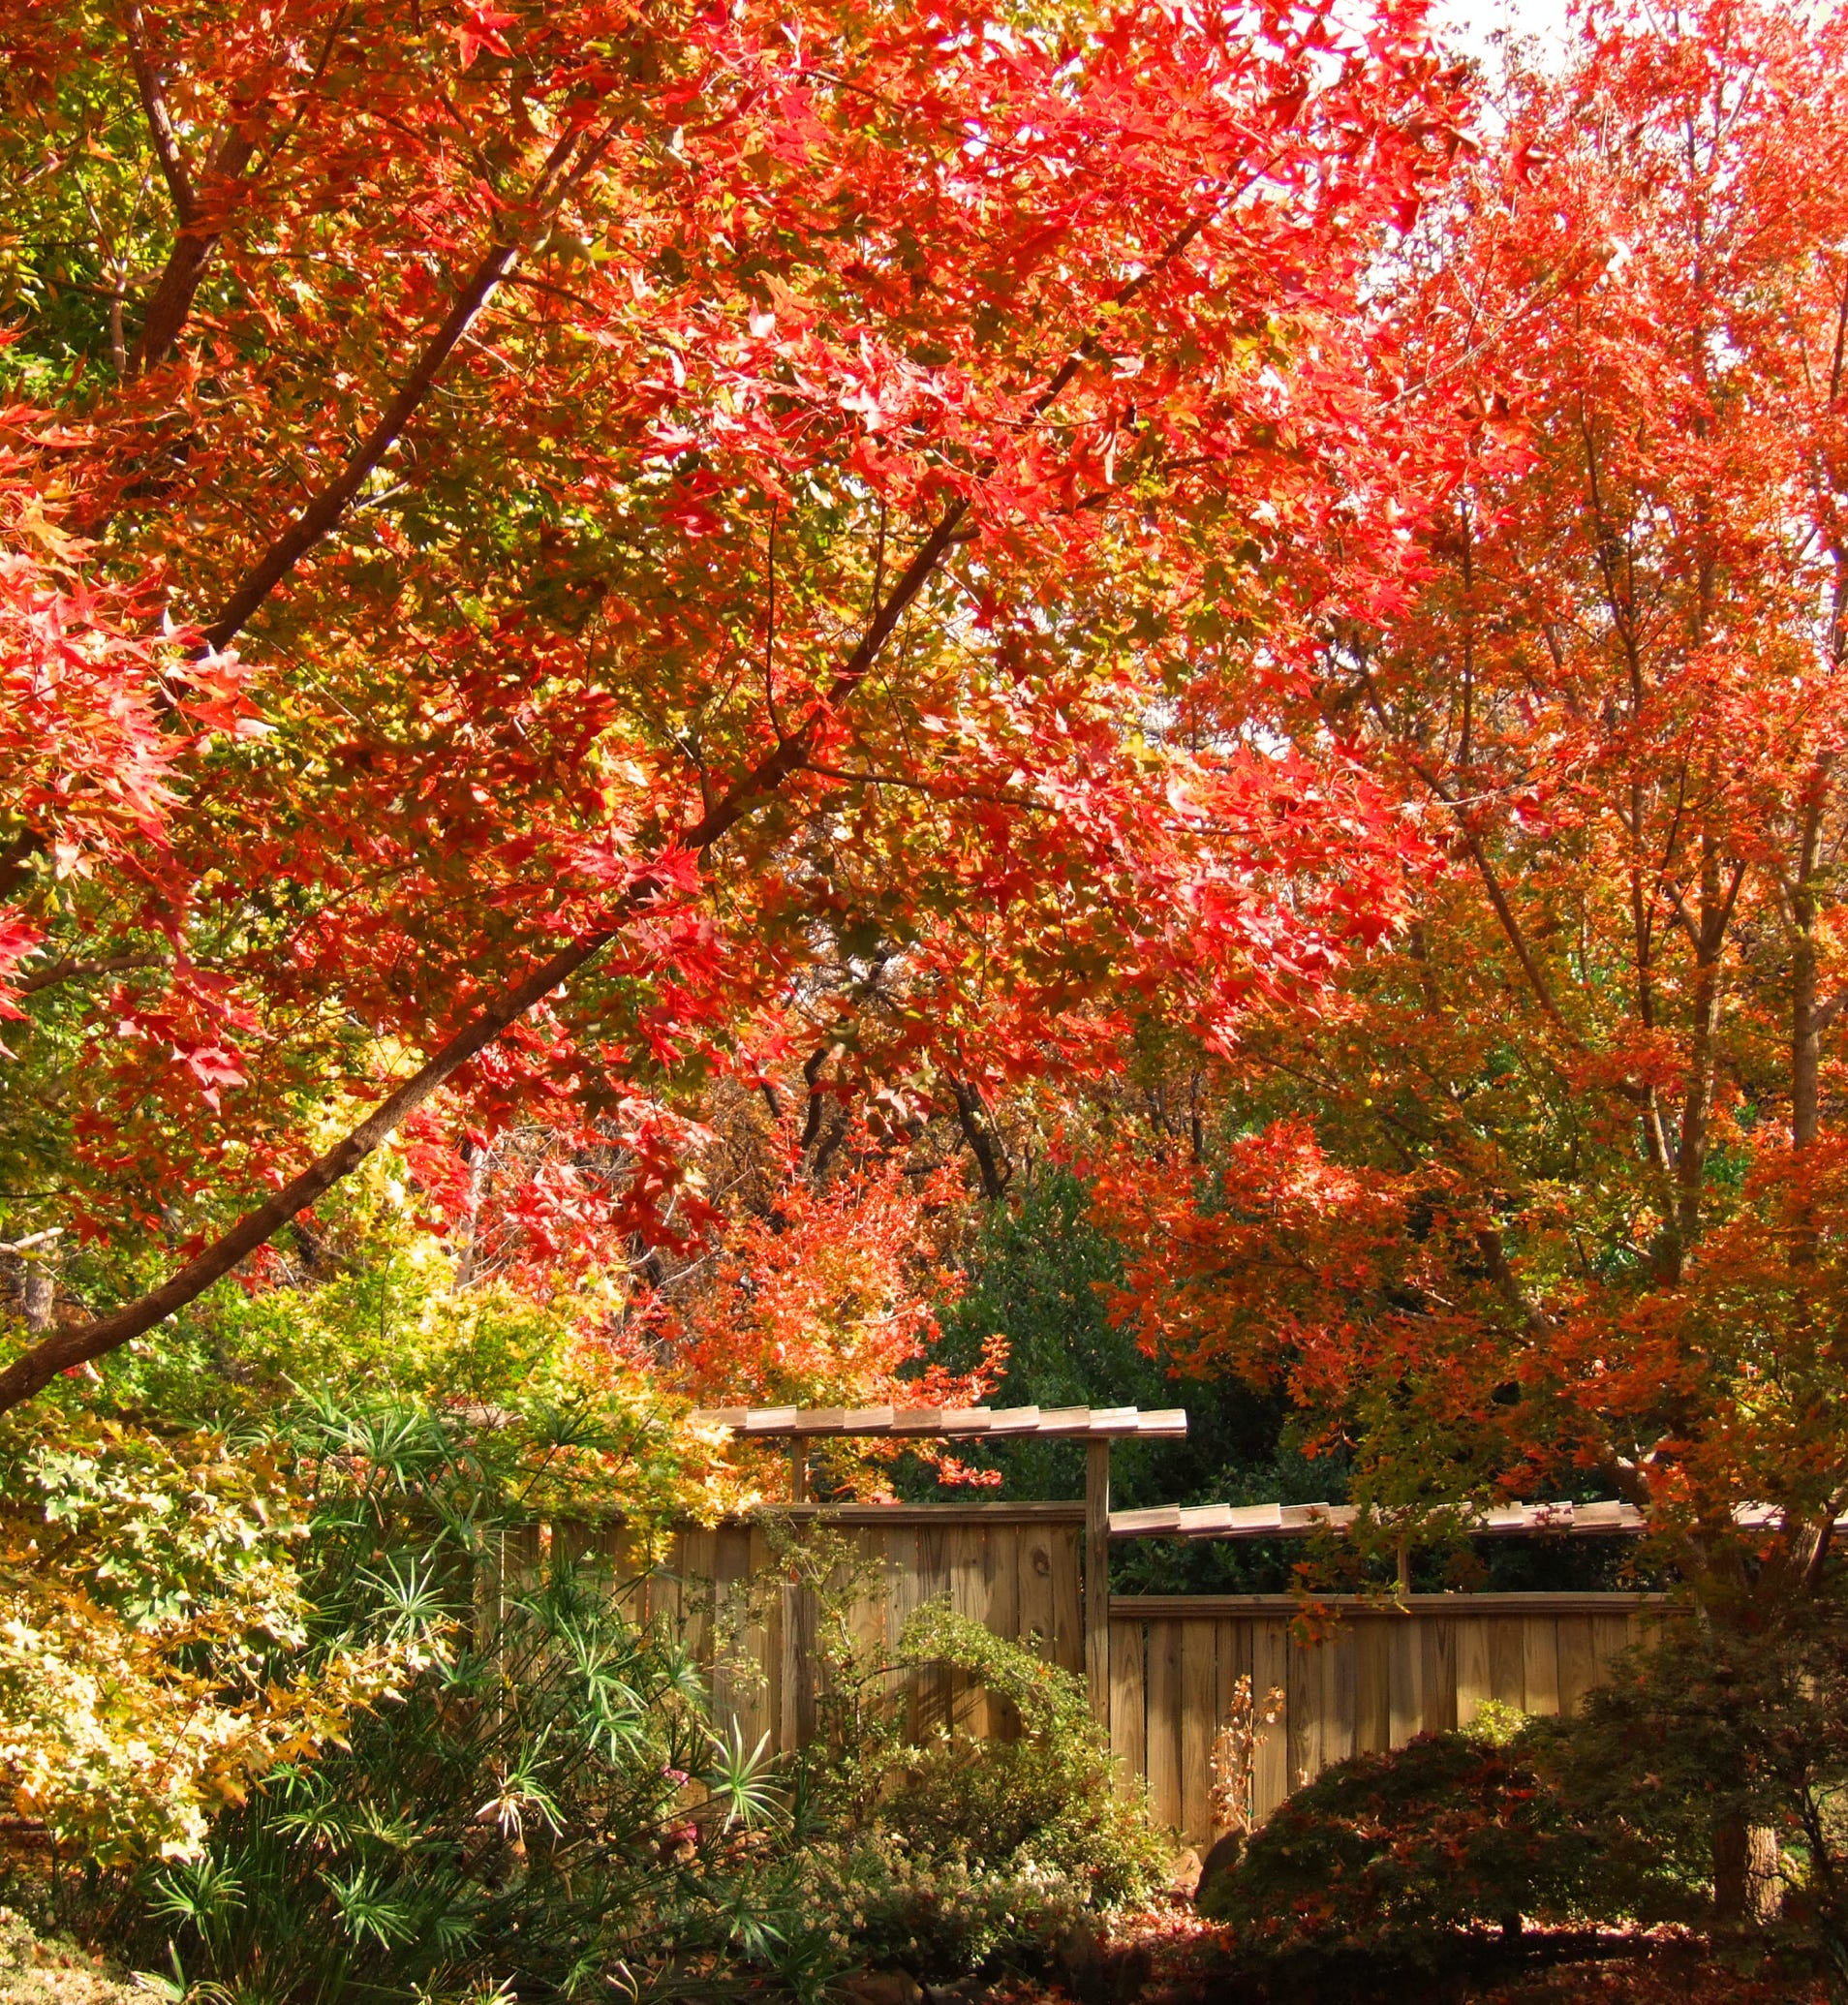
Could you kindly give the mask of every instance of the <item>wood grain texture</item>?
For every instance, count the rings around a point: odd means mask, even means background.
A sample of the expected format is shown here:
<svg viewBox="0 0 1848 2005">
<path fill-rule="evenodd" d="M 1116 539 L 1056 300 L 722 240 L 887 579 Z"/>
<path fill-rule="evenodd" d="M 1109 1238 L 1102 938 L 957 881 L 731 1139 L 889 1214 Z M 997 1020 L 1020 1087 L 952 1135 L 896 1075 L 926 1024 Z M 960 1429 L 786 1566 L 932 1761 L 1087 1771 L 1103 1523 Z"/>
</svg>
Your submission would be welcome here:
<svg viewBox="0 0 1848 2005">
<path fill-rule="evenodd" d="M 1490 1671 L 1490 1695 L 1496 1703 L 1520 1709 L 1525 1707 L 1525 1619 L 1496 1616 L 1488 1619 L 1484 1625 L 1488 1632 Z"/>
<path fill-rule="evenodd" d="M 1522 1619 L 1525 1708 L 1530 1713 L 1552 1715 L 1560 1712 L 1559 1622 L 1555 1619 L 1532 1617 Z"/>
<path fill-rule="evenodd" d="M 1390 1616 L 1356 1622 L 1357 1672 L 1355 1724 L 1355 1751 L 1377 1752 L 1393 1746 L 1392 1678 L 1392 1653 L 1395 1631 L 1404 1625 L 1401 1619 Z"/>
<path fill-rule="evenodd" d="M 1158 1823 L 1178 1830 L 1182 1825 L 1183 1790 L 1181 1733 L 1183 1707 L 1183 1636 L 1189 1623 L 1165 1621 L 1149 1625 L 1145 1670 L 1148 1689 L 1146 1769 L 1152 1809 Z"/>
<path fill-rule="evenodd" d="M 1114 1622 L 1111 1649 L 1111 1747 L 1119 1788 L 1144 1789 L 1147 1771 L 1145 1632 L 1141 1622 Z"/>
<path fill-rule="evenodd" d="M 1494 1696 L 1489 1618 L 1480 1616 L 1459 1619 L 1456 1623 L 1455 1692 L 1455 1726 L 1469 1726 L 1482 1705 Z"/>
<path fill-rule="evenodd" d="M 1291 1786 L 1288 1771 L 1289 1717 L 1288 1711 L 1289 1624 L 1277 1617 L 1252 1623 L 1253 1688 L 1255 1701 L 1262 1706 L 1274 1689 L 1285 1693 L 1284 1716 L 1263 1732 L 1254 1753 L 1253 1815 L 1265 1818 L 1289 1792 Z"/>
<path fill-rule="evenodd" d="M 1210 1831 L 1211 1752 L 1217 1726 L 1217 1624 L 1208 1621 L 1192 1621 L 1181 1624 L 1181 1718 L 1179 1724 L 1181 1805 L 1177 1822 L 1183 1834 L 1195 1838 Z"/>
</svg>

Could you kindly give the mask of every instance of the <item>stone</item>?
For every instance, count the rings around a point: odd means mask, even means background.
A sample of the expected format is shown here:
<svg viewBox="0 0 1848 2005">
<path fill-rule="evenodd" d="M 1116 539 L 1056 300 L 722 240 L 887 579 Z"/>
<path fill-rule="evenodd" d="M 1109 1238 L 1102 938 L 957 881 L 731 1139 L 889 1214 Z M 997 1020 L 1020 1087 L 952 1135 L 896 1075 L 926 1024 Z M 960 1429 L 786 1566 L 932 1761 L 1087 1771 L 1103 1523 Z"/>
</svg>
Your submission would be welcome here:
<svg viewBox="0 0 1848 2005">
<path fill-rule="evenodd" d="M 1228 1878 L 1239 1863 L 1245 1844 L 1245 1834 L 1233 1830 L 1221 1835 L 1210 1849 L 1201 1865 L 1193 1892 L 1195 1906 L 1203 1908 L 1209 1906 L 1215 1889 Z"/>
<path fill-rule="evenodd" d="M 856 2005 L 924 2005 L 925 1995 L 913 1974 L 901 1967 L 862 1972 L 842 1980 L 838 1987 L 839 1991 Z"/>
</svg>

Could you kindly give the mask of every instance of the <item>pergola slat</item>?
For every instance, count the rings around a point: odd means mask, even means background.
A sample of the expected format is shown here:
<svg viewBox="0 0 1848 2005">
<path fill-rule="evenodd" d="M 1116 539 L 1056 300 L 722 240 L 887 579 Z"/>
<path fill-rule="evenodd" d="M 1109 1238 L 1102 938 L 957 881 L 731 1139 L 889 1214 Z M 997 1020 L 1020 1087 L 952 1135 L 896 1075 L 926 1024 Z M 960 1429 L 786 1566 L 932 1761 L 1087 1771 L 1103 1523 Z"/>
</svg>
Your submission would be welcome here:
<svg viewBox="0 0 1848 2005">
<path fill-rule="evenodd" d="M 699 1409 L 692 1417 L 701 1424 L 726 1427 L 751 1439 L 789 1439 L 846 1436 L 925 1438 L 983 1438 L 1008 1436 L 1100 1439 L 1138 1436 L 1181 1436 L 1187 1431 L 1185 1409 L 1141 1410 L 1133 1406 L 1106 1408 L 1079 1407 L 952 1408 L 880 1406 L 855 1409 L 751 1408 L 733 1407 Z"/>
<path fill-rule="evenodd" d="M 1349 1531 L 1360 1514 L 1355 1506 L 1315 1502 L 1305 1504 L 1267 1503 L 1248 1505 L 1158 1506 L 1112 1513 L 1111 1533 L 1118 1537 L 1178 1536 L 1198 1539 L 1245 1539 Z M 1491 1507 L 1466 1527 L 1470 1536 L 1544 1533 L 1588 1535 L 1642 1532 L 1647 1520 L 1634 1505 L 1618 1501 L 1578 1503 L 1557 1501 Z M 1765 1507 L 1743 1507 L 1735 1517 L 1745 1527 L 1773 1522 L 1778 1514 Z"/>
</svg>

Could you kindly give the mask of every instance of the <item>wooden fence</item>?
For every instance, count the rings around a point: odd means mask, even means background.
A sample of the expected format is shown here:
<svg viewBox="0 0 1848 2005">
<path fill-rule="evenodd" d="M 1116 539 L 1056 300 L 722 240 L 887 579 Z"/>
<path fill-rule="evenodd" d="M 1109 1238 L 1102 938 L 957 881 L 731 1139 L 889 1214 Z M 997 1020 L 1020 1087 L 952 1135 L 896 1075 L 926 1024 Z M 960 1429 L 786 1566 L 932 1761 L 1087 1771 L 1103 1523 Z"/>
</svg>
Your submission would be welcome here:
<svg viewBox="0 0 1848 2005">
<path fill-rule="evenodd" d="M 1107 1701 L 1111 1743 L 1124 1787 L 1146 1786 L 1155 1818 L 1196 1842 L 1209 1837 L 1210 1750 L 1239 1677 L 1248 1676 L 1260 1700 L 1274 1686 L 1284 1692 L 1283 1716 L 1257 1749 L 1254 1810 L 1264 1816 L 1291 1790 L 1348 1753 L 1401 1744 L 1418 1731 L 1466 1724 L 1490 1698 L 1534 1712 L 1569 1712 L 1648 1617 L 1650 1598 L 1630 1594 L 1409 1595 L 1403 1608 L 1343 1596 L 1328 1604 L 1339 1616 L 1319 1642 L 1291 1639 L 1298 1604 L 1289 1596 L 1118 1596 L 1086 1605 L 1084 1503 L 978 1504 L 784 1507 L 760 1521 L 680 1530 L 642 1590 L 647 1611 L 674 1622 L 711 1669 L 716 1714 L 781 1752 L 800 1746 L 814 1731 L 822 1599 L 792 1578 L 785 1541 L 825 1531 L 842 1557 L 833 1583 L 858 1591 L 829 1598 L 852 1638 L 878 1655 L 889 1652 L 911 1613 L 935 1597 L 1080 1676 L 1093 1670 Z M 972 1733 L 1008 1737 L 1015 1723 L 983 1693 L 939 1669 L 892 1678 L 916 1728 L 943 1718 Z M 559 1528 L 553 1534 L 621 1552 L 621 1534 Z"/>
<path fill-rule="evenodd" d="M 1347 1596 L 1328 1604 L 1339 1616 L 1319 1641 L 1306 1647 L 1291 1639 L 1298 1603 L 1290 1596 L 1114 1596 L 1110 1605 L 1110 1741 L 1122 1774 L 1144 1778 L 1156 1819 L 1196 1841 L 1211 1835 L 1208 1797 L 1211 1747 L 1240 1677 L 1248 1677 L 1260 1703 L 1274 1687 L 1284 1694 L 1282 1716 L 1256 1750 L 1252 1809 L 1262 1819 L 1292 1790 L 1349 1754 L 1401 1745 L 1418 1732 L 1467 1725 L 1485 1701 L 1496 1700 L 1537 1714 L 1569 1712 L 1603 1676 L 1611 1658 L 1634 1639 L 1650 1607 L 1646 1597 L 1623 1594 L 1410 1594 L 1403 1609 Z"/>
</svg>

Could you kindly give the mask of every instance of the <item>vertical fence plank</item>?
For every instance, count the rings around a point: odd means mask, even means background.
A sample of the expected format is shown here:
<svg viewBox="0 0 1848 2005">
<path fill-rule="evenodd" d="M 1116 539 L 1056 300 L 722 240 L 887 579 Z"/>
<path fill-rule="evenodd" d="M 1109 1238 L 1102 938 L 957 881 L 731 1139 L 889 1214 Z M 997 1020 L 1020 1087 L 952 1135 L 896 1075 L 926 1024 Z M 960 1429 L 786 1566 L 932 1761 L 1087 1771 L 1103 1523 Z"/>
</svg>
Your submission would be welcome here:
<svg viewBox="0 0 1848 2005">
<path fill-rule="evenodd" d="M 1184 1836 L 1190 1842 L 1204 1842 L 1210 1835 L 1211 1743 L 1217 1728 L 1217 1625 L 1211 1619 L 1194 1618 L 1182 1622 L 1182 1707 L 1180 1747 L 1181 1804 L 1178 1822 Z"/>
<path fill-rule="evenodd" d="M 1575 1711 L 1582 1699 L 1599 1681 L 1592 1618 L 1584 1614 L 1559 1617 L 1556 1626 L 1558 1658 L 1558 1690 L 1560 1711 L 1568 1714 Z"/>
<path fill-rule="evenodd" d="M 1164 1619 L 1149 1624 L 1146 1670 L 1148 1691 L 1146 1762 L 1152 1810 L 1159 1824 L 1178 1828 L 1182 1819 L 1181 1715 L 1183 1702 L 1182 1637 L 1186 1622 Z"/>
<path fill-rule="evenodd" d="M 1048 1528 L 1053 1557 L 1053 1660 L 1082 1677 L 1084 1671 L 1082 1595 L 1082 1531 L 1077 1525 L 1060 1525 Z"/>
<path fill-rule="evenodd" d="M 1632 1641 L 1630 1617 L 1621 1614 L 1611 1616 L 1596 1616 L 1592 1618 L 1592 1637 L 1596 1667 L 1599 1681 L 1609 1677 L 1613 1659 Z"/>
<path fill-rule="evenodd" d="M 1320 1646 L 1324 1716 L 1321 1766 L 1326 1767 L 1350 1757 L 1355 1750 L 1359 1644 L 1356 1620 L 1344 1618 L 1334 1625 Z"/>
<path fill-rule="evenodd" d="M 1144 1627 L 1141 1621 L 1114 1620 L 1111 1648 L 1111 1748 L 1120 1788 L 1142 1788 L 1147 1773 L 1147 1734 Z"/>
<path fill-rule="evenodd" d="M 1057 1556 L 1052 1527 L 1041 1526 L 1024 1526 L 1016 1548 L 1018 1574 L 1018 1619 L 1020 1638 L 1044 1658 L 1056 1662 L 1054 1573 Z"/>
<path fill-rule="evenodd" d="M 1381 1626 L 1388 1638 L 1389 1673 L 1389 1745 L 1401 1746 L 1425 1728 L 1423 1624 L 1407 1612 L 1382 1619 Z"/>
<path fill-rule="evenodd" d="M 1524 1622 L 1520 1617 L 1491 1617 L 1483 1623 L 1488 1632 L 1490 1671 L 1490 1696 L 1498 1703 L 1519 1709 L 1525 1707 L 1525 1672 Z"/>
<path fill-rule="evenodd" d="M 986 1615 L 987 1591 L 983 1528 L 978 1525 L 953 1527 L 948 1536 L 949 1598 L 954 1613 L 979 1622 Z M 968 1673 L 959 1669 L 951 1673 L 949 1700 L 951 1724 L 955 1731 L 981 1735 L 988 1731 L 986 1693 Z"/>
<path fill-rule="evenodd" d="M 1419 1620 L 1424 1691 L 1424 1727 L 1425 1731 L 1448 1731 L 1459 1725 L 1458 1696 L 1458 1621 L 1443 1616 Z"/>
<path fill-rule="evenodd" d="M 1320 1649 L 1292 1639 L 1287 1657 L 1288 1790 L 1294 1791 L 1318 1774 L 1323 1765 L 1324 1710 L 1321 1690 L 1322 1669 Z"/>
<path fill-rule="evenodd" d="M 1468 1727 L 1482 1704 L 1493 1696 L 1489 1627 L 1487 1619 L 1474 1616 L 1456 1619 L 1455 1692 L 1455 1726 Z"/>
<path fill-rule="evenodd" d="M 950 1586 L 949 1530 L 935 1525 L 918 1528 L 916 1605 L 948 1595 Z M 949 1720 L 951 1687 L 948 1674 L 939 1667 L 930 1665 L 912 1674 L 916 1700 L 916 1724 L 919 1734 L 926 1734 Z"/>
<path fill-rule="evenodd" d="M 699 1661 L 708 1661 L 711 1629 L 710 1611 L 717 1549 L 717 1533 L 711 1528 L 693 1527 L 685 1531 L 681 1541 L 682 1558 L 677 1585 L 675 1617 L 682 1643 Z"/>
<path fill-rule="evenodd" d="M 1252 1623 L 1253 1696 L 1261 1707 L 1274 1689 L 1284 1693 L 1283 1716 L 1266 1731 L 1254 1753 L 1253 1815 L 1262 1820 L 1290 1793 L 1292 1785 L 1288 1765 L 1290 1720 L 1288 1711 L 1288 1665 L 1290 1650 L 1287 1621 L 1279 1619 L 1262 1618 Z"/>
<path fill-rule="evenodd" d="M 1393 1745 L 1392 1684 L 1392 1642 L 1398 1619 L 1392 1616 L 1369 1616 L 1357 1620 L 1357 1664 L 1355 1751 L 1377 1752 Z"/>
<path fill-rule="evenodd" d="M 714 1565 L 713 1631 L 710 1681 L 711 1719 L 722 1735 L 743 1727 L 738 1694 L 749 1682 L 749 1667 L 738 1661 L 744 1647 L 744 1617 L 751 1566 L 751 1527 L 729 1523 L 720 1528 L 715 1539 Z"/>
<path fill-rule="evenodd" d="M 920 1530 L 913 1525 L 899 1525 L 885 1530 L 883 1544 L 886 1572 L 885 1645 L 888 1661 L 895 1661 L 905 1627 L 919 1604 L 921 1569 L 919 1555 Z M 911 1735 L 919 1732 L 916 1676 L 894 1669 L 887 1679 L 887 1695 L 897 1702 L 902 1694 L 906 1731 Z"/>
<path fill-rule="evenodd" d="M 1019 1635 L 1020 1527 L 995 1524 L 986 1527 L 984 1539 L 985 1623 L 994 1634 L 1011 1640 Z M 987 1711 L 986 1733 L 1007 1743 L 1019 1740 L 1021 1724 L 1018 1710 L 1012 1702 L 990 1693 Z"/>
<path fill-rule="evenodd" d="M 1541 1615 L 1526 1617 L 1522 1624 L 1525 1676 L 1525 1707 L 1530 1713 L 1552 1715 L 1560 1712 L 1560 1666 L 1557 1618 Z"/>
</svg>

